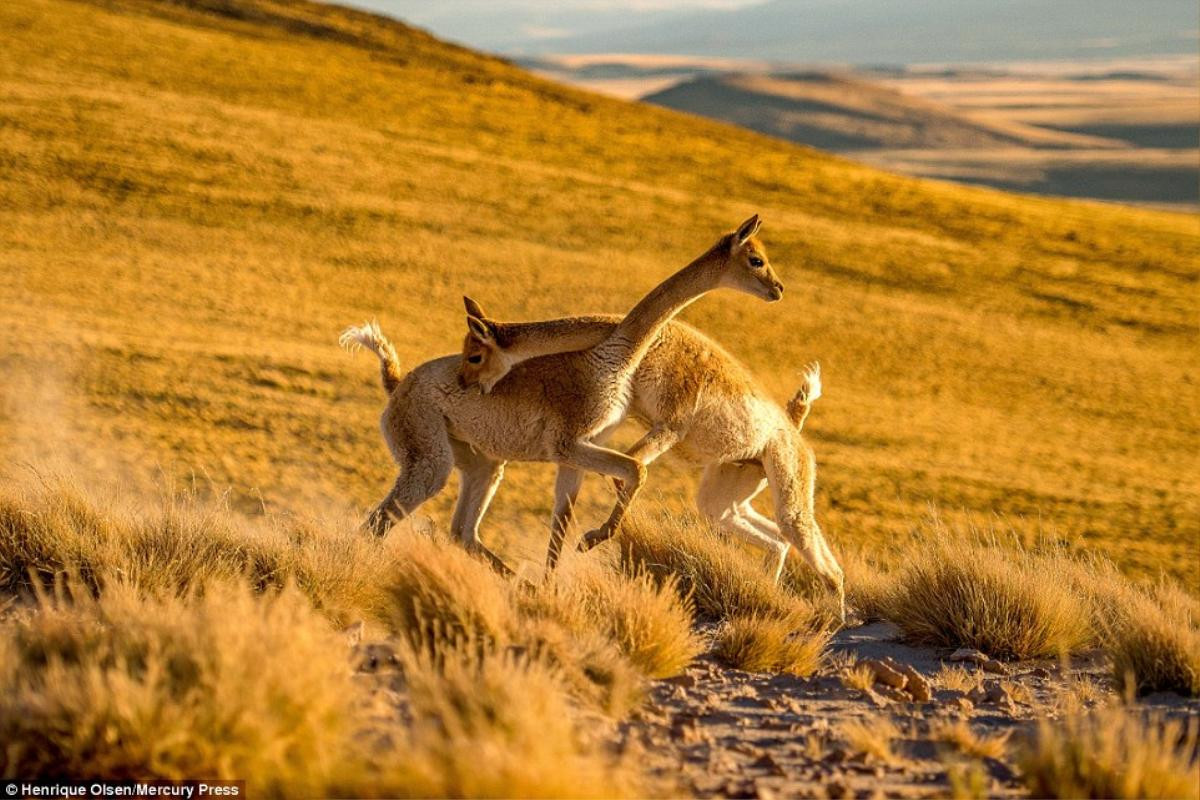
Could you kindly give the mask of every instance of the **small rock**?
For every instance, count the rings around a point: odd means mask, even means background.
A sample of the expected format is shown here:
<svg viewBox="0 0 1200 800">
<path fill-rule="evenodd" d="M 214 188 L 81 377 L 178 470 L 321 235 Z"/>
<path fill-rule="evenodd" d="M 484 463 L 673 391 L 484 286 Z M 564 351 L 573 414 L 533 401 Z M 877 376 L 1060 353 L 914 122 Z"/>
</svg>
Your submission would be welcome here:
<svg viewBox="0 0 1200 800">
<path fill-rule="evenodd" d="M 913 698 L 903 690 L 887 685 L 881 685 L 876 688 L 876 692 L 881 696 L 889 700 L 896 702 L 902 702 L 906 703 L 911 702 Z"/>
<path fill-rule="evenodd" d="M 996 683 L 985 690 L 984 703 L 1012 706 L 1012 699 L 1010 693 L 1003 685 Z"/>
<path fill-rule="evenodd" d="M 821 760 L 825 763 L 830 764 L 836 764 L 843 763 L 847 758 L 847 753 L 843 748 L 835 747 L 828 751 Z"/>
<path fill-rule="evenodd" d="M 929 702 L 932 698 L 932 688 L 930 682 L 910 665 L 906 664 L 900 667 L 900 671 L 906 678 L 905 690 L 918 702 Z"/>
<path fill-rule="evenodd" d="M 949 660 L 952 662 L 966 662 L 980 664 L 989 660 L 989 657 L 978 649 L 970 648 L 960 648 L 950 655 Z"/>
<path fill-rule="evenodd" d="M 774 757 L 769 753 L 764 753 L 750 765 L 750 766 L 768 770 L 771 774 L 779 776 L 785 776 L 786 772 Z"/>
<path fill-rule="evenodd" d="M 664 682 L 675 686 L 686 688 L 694 688 L 697 684 L 697 680 L 695 676 L 689 673 L 681 673 L 681 674 L 663 679 Z"/>
<path fill-rule="evenodd" d="M 967 699 L 976 704 L 985 702 L 988 695 L 988 690 L 982 686 L 976 686 L 967 693 Z"/>
<path fill-rule="evenodd" d="M 881 661 L 873 659 L 869 659 L 862 662 L 861 663 L 872 671 L 875 682 L 881 684 L 898 689 L 903 689 L 906 683 L 906 679 L 904 674 L 891 666 Z"/>
<path fill-rule="evenodd" d="M 1051 677 L 1051 672 L 1043 667 L 1037 667 L 1029 673 L 1032 677 L 1044 679 Z"/>
<path fill-rule="evenodd" d="M 827 797 L 833 800 L 842 800 L 850 795 L 850 790 L 843 781 L 831 781 L 826 785 L 825 790 Z"/>
<path fill-rule="evenodd" d="M 981 663 L 981 666 L 983 670 L 990 673 L 1004 675 L 1008 675 L 1010 672 L 1009 668 L 1003 663 L 995 659 L 988 659 Z"/>
<path fill-rule="evenodd" d="M 754 783 L 755 791 L 757 800 L 776 800 L 777 796 L 776 792 L 773 790 L 762 781 L 756 781 Z"/>
</svg>

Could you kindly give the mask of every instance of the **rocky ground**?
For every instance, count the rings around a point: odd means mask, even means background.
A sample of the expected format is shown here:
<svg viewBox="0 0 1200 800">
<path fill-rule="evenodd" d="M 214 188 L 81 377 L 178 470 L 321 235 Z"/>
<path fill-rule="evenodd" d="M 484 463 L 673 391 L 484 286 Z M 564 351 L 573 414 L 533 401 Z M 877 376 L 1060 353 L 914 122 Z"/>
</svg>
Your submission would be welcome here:
<svg viewBox="0 0 1200 800">
<path fill-rule="evenodd" d="M 657 683 L 645 708 L 619 729 L 623 746 L 632 747 L 654 772 L 697 797 L 945 797 L 951 790 L 948 773 L 966 774 L 966 756 L 946 732 L 965 722 L 977 740 L 1004 739 L 1014 743 L 1034 728 L 1038 717 L 1057 714 L 1072 704 L 1093 705 L 1111 694 L 1106 666 L 1099 655 L 1064 665 L 1052 662 L 1001 664 L 975 651 L 943 651 L 904 645 L 893 625 L 877 623 L 844 630 L 833 638 L 831 663 L 811 678 L 749 673 L 724 668 L 709 658 L 699 660 L 681 676 Z M 1003 754 L 975 759 L 973 784 L 989 796 L 1023 796 L 1009 747 L 992 746 Z M 1172 714 L 1200 715 L 1200 701 L 1186 701 L 1174 694 L 1147 698 L 1145 705 Z M 853 689 L 855 671 L 874 684 Z"/>
<path fill-rule="evenodd" d="M 913 647 L 903 643 L 895 626 L 880 622 L 848 628 L 834 635 L 826 665 L 812 677 L 750 673 L 725 667 L 710 656 L 699 657 L 682 675 L 653 683 L 643 707 L 617 726 L 601 726 L 598 736 L 641 764 L 673 793 L 701 797 L 762 798 L 813 797 L 824 798 L 943 797 L 953 793 L 952 774 L 978 796 L 1025 796 L 1015 765 L 1014 746 L 1034 729 L 1039 718 L 1056 716 L 1068 709 L 1093 706 L 1113 697 L 1108 667 L 1100 653 L 1061 663 L 1051 661 L 1002 663 L 976 651 Z M 355 643 L 355 664 L 361 678 L 376 686 L 376 714 L 407 716 L 402 676 L 389 643 Z M 1200 717 L 1200 701 L 1163 693 L 1139 701 L 1148 711 Z"/>
</svg>

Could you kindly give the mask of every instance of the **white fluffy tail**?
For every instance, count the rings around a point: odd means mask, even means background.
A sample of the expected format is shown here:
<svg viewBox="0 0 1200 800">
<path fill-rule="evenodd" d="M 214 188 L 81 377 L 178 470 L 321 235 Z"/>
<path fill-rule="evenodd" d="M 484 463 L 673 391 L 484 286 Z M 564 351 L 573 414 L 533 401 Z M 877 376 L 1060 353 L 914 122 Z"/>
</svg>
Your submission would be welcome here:
<svg viewBox="0 0 1200 800">
<path fill-rule="evenodd" d="M 381 363 L 381 379 L 386 393 L 390 395 L 403 379 L 397 355 L 391 342 L 385 337 L 376 321 L 371 321 L 359 326 L 350 326 L 339 336 L 339 344 L 350 353 L 365 348 L 376 354 Z"/>
<path fill-rule="evenodd" d="M 814 361 L 807 365 L 803 373 L 803 382 L 788 405 L 787 410 L 790 417 L 798 429 L 802 428 L 814 402 L 822 396 L 822 385 L 819 363 Z"/>
</svg>

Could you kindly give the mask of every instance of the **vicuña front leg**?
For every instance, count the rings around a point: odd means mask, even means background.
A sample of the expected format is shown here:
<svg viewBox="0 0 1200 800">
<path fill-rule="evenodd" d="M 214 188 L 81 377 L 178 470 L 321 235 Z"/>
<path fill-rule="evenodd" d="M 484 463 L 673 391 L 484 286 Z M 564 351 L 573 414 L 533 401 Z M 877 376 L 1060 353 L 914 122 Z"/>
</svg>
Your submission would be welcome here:
<svg viewBox="0 0 1200 800">
<path fill-rule="evenodd" d="M 556 477 L 555 490 L 555 502 L 551 524 L 551 531 L 547 554 L 546 572 L 547 576 L 554 571 L 560 556 L 565 536 L 573 518 L 574 508 L 585 474 L 577 469 L 560 464 Z"/>
<path fill-rule="evenodd" d="M 619 528 L 629 507 L 644 482 L 646 470 L 637 460 L 619 452 L 584 442 L 576 442 L 563 454 L 562 463 L 576 469 L 596 472 L 613 478 L 620 482 L 616 502 L 607 520 L 599 528 L 586 532 L 579 546 L 580 551 L 586 551 L 612 537 Z"/>
</svg>

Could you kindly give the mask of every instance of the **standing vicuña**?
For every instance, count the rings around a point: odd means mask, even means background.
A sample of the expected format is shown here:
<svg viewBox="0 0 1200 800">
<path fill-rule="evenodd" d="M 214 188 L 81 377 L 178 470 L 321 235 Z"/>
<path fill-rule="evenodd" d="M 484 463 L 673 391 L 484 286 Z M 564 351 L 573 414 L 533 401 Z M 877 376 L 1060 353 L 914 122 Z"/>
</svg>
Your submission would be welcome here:
<svg viewBox="0 0 1200 800">
<path fill-rule="evenodd" d="M 814 515 L 815 460 L 799 429 L 821 390 L 818 366 L 808 367 L 802 385 L 785 410 L 772 400 L 743 365 L 711 339 L 677 320 L 664 328 L 633 375 L 630 414 L 650 428 L 646 435 L 626 453 L 646 465 L 669 449 L 703 469 L 696 501 L 699 511 L 715 525 L 762 548 L 772 556 L 772 573 L 777 581 L 791 543 L 837 595 L 844 618 L 843 571 L 830 550 Z M 524 360 L 552 353 L 586 348 L 607 337 L 620 318 L 612 315 L 594 315 L 525 323 L 500 322 L 488 319 L 479 304 L 465 297 L 468 315 L 480 321 L 485 331 L 471 334 L 464 344 L 462 370 L 464 381 L 504 387 L 506 374 Z M 560 466 L 547 567 L 554 568 L 583 477 L 579 471 Z M 769 484 L 775 498 L 775 521 L 759 513 L 750 502 Z"/>
<path fill-rule="evenodd" d="M 578 472 L 595 471 L 619 480 L 618 499 L 606 522 L 584 538 L 589 546 L 612 536 L 644 480 L 645 468 L 639 460 L 593 443 L 624 420 L 630 401 L 632 376 L 661 329 L 678 311 L 710 290 L 732 288 L 773 302 L 782 296 L 782 286 L 767 261 L 763 246 L 753 237 L 760 225 L 756 215 L 722 238 L 705 253 L 655 288 L 604 336 L 587 349 L 530 359 L 514 367 L 501 386 L 466 387 L 458 375 L 458 357 L 449 357 L 425 363 L 401 379 L 393 348 L 374 325 L 349 329 L 341 336 L 344 346 L 365 345 L 379 356 L 389 402 L 382 419 L 383 434 L 401 471 L 392 490 L 372 513 L 371 526 L 382 535 L 393 517 L 404 518 L 443 487 L 452 468 L 459 467 L 463 483 L 451 528 L 468 544 L 480 549 L 477 523 L 500 481 L 504 460 L 556 462 Z M 485 329 L 477 319 L 471 323 L 476 336 Z"/>
</svg>

